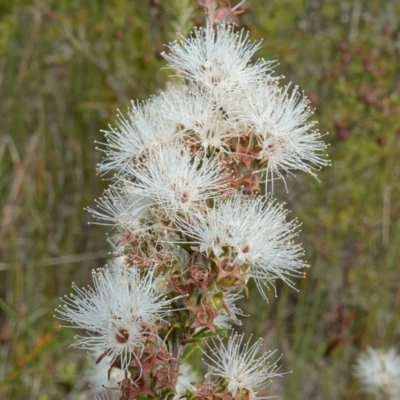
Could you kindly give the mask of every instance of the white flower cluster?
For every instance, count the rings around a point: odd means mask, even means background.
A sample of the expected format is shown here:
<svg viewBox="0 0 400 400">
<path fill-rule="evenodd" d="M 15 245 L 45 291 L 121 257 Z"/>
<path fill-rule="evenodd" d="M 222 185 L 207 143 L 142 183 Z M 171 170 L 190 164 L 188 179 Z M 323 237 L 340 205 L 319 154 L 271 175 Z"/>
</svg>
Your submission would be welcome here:
<svg viewBox="0 0 400 400">
<path fill-rule="evenodd" d="M 367 351 L 359 356 L 355 370 L 355 375 L 361 382 L 365 391 L 365 392 L 377 395 L 378 396 L 383 399 L 394 400 L 400 400 L 400 355 L 396 353 L 396 351 L 393 347 L 386 351 L 379 349 L 368 348 Z"/>
<path fill-rule="evenodd" d="M 270 363 L 269 359 L 273 354 L 273 352 L 265 353 L 258 358 L 256 358 L 262 346 L 262 339 L 257 340 L 254 344 L 250 346 L 249 341 L 242 345 L 243 340 L 243 336 L 235 334 L 230 337 L 226 346 L 219 337 L 217 342 L 213 340 L 213 345 L 207 347 L 211 354 L 203 353 L 209 361 L 205 361 L 209 367 L 209 371 L 205 377 L 216 379 L 218 383 L 225 382 L 232 396 L 241 398 L 242 390 L 247 390 L 250 399 L 255 399 L 258 391 L 268 385 L 274 377 L 283 375 L 276 372 L 277 368 L 277 361 Z"/>
<path fill-rule="evenodd" d="M 165 299 L 166 291 L 156 291 L 153 282 L 153 273 L 149 272 L 146 276 L 139 276 L 138 271 L 134 269 L 116 268 L 112 271 L 104 268 L 93 272 L 94 289 L 90 287 L 82 289 L 73 284 L 74 293 L 62 299 L 63 304 L 57 308 L 58 318 L 70 322 L 73 326 L 95 334 L 91 336 L 77 336 L 76 347 L 86 349 L 93 353 L 99 355 L 98 363 L 106 356 L 110 367 L 118 357 L 118 365 L 125 371 L 133 357 L 138 357 L 131 351 L 137 349 L 141 354 L 148 335 L 144 327 L 162 323 L 168 324 L 165 318 L 170 311 L 169 305 L 178 298 Z"/>
<path fill-rule="evenodd" d="M 242 345 L 243 337 L 233 333 L 226 346 L 219 338 L 204 353 L 210 368 L 204 383 L 196 385 L 189 380 L 197 378 L 181 366 L 181 377 L 179 370 L 184 347 L 194 345 L 207 335 L 231 330 L 231 323 L 240 324 L 239 317 L 244 316 L 236 303 L 252 278 L 265 299 L 265 290 L 279 278 L 293 287 L 292 277 L 300 277 L 305 266 L 302 247 L 294 242 L 299 226 L 295 220 L 287 221 L 287 211 L 261 189 L 271 187 L 273 181 L 297 169 L 313 174 L 328 163 L 323 152 L 326 146 L 309 118 L 312 114 L 308 100 L 293 87 L 280 88 L 280 79 L 272 75 L 273 63 L 259 60 L 252 64 L 252 57 L 261 44 L 251 42 L 243 31 L 236 33 L 232 26 L 223 24 L 215 28 L 195 29 L 191 37 L 169 45 L 169 54 L 163 54 L 170 67 L 186 80 L 184 85 L 172 88 L 142 104 L 134 104 L 127 118 L 119 114 L 117 126 L 105 132 L 106 143 L 100 144 L 105 157 L 97 169 L 102 175 L 114 171 L 113 184 L 97 202 L 97 210 L 90 210 L 101 224 L 110 225 L 115 229 L 114 244 L 120 261 L 111 268 L 93 272 L 94 288 L 80 289 L 74 285 L 74 292 L 57 310 L 58 317 L 75 327 L 86 330 L 89 336 L 78 336 L 75 345 L 88 350 L 95 358 L 94 386 L 98 398 L 114 398 L 133 399 L 139 395 L 159 398 L 180 397 L 252 399 L 276 376 L 276 363 L 269 364 L 270 353 L 256 359 L 262 340 Z"/>
<path fill-rule="evenodd" d="M 238 195 L 232 198 L 216 201 L 213 206 L 192 216 L 189 222 L 181 222 L 181 228 L 184 233 L 193 239 L 193 244 L 198 246 L 200 252 L 204 253 L 208 257 L 217 257 L 239 267 L 246 265 L 250 266 L 244 275 L 248 278 L 254 278 L 261 294 L 265 296 L 262 286 L 273 282 L 277 277 L 291 284 L 287 276 L 302 276 L 300 269 L 306 266 L 300 258 L 303 254 L 302 248 L 291 241 L 295 234 L 297 227 L 296 222 L 285 222 L 287 212 L 267 197 L 253 197 L 242 195 Z"/>
<path fill-rule="evenodd" d="M 280 278 L 291 284 L 287 276 L 302 276 L 300 270 L 306 266 L 301 260 L 303 252 L 292 240 L 298 229 L 296 222 L 285 222 L 287 212 L 266 196 L 247 195 L 259 193 L 263 180 L 270 186 L 275 178 L 293 170 L 301 170 L 314 174 L 320 167 L 328 164 L 323 151 L 326 147 L 319 132 L 313 129 L 315 122 L 308 120 L 312 113 L 308 100 L 295 89 L 290 90 L 290 85 L 282 90 L 279 85 L 280 79 L 272 75 L 272 63 L 260 60 L 252 64 L 252 55 L 260 47 L 259 43 L 251 43 L 243 32 L 235 33 L 232 26 L 223 24 L 215 28 L 196 29 L 191 37 L 169 45 L 170 52 L 164 55 L 170 66 L 186 79 L 187 84 L 172 88 L 142 104 L 134 104 L 127 120 L 120 115 L 118 127 L 106 131 L 105 156 L 99 167 L 100 173 L 115 171 L 114 185 L 98 202 L 99 210 L 91 210 L 96 218 L 116 227 L 120 234 L 127 234 L 140 240 L 179 242 L 179 238 L 187 240 L 208 257 L 229 254 L 229 262 L 241 266 L 245 282 L 252 277 L 265 297 L 262 287 Z M 183 233 L 185 237 L 173 235 L 177 231 Z M 238 197 L 227 201 L 228 194 Z"/>
<path fill-rule="evenodd" d="M 231 25 L 221 25 L 213 29 L 209 27 L 196 29 L 191 37 L 169 45 L 170 53 L 164 55 L 170 66 L 187 79 L 187 84 L 178 88 L 173 88 L 141 105 L 133 105 L 128 120 L 120 115 L 118 127 L 106 131 L 105 157 L 99 168 L 100 173 L 115 170 L 118 175 L 129 174 L 146 156 L 148 151 L 168 145 L 182 147 L 189 143 L 215 153 L 223 153 L 230 159 L 240 158 L 246 155 L 263 170 L 270 173 L 271 179 L 275 174 L 283 178 L 282 171 L 302 170 L 315 175 L 315 170 L 328 164 L 323 152 L 326 147 L 319 132 L 313 129 L 316 121 L 308 121 L 313 112 L 307 99 L 295 88 L 290 89 L 290 85 L 283 89 L 279 85 L 279 78 L 272 75 L 273 63 L 260 60 L 252 64 L 252 56 L 260 47 L 259 43 L 250 43 L 243 31 L 235 33 Z"/>
</svg>

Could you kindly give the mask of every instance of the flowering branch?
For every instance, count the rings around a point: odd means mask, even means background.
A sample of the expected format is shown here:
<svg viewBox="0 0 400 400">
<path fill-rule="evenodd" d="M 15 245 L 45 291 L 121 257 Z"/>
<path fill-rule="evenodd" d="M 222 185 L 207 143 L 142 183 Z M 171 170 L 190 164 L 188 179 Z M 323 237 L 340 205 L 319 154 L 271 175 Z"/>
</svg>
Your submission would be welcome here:
<svg viewBox="0 0 400 400">
<path fill-rule="evenodd" d="M 257 399 L 257 393 L 279 375 L 276 362 L 269 364 L 270 352 L 256 358 L 261 346 L 261 339 L 252 345 L 236 333 L 231 333 L 227 345 L 220 338 L 231 332 L 231 324 L 240 325 L 243 314 L 236 304 L 248 291 L 248 282 L 253 278 L 263 298 L 267 298 L 265 289 L 275 288 L 274 283 L 278 278 L 294 287 L 293 277 L 301 277 L 305 266 L 302 247 L 294 242 L 300 225 L 295 221 L 286 221 L 287 211 L 268 194 L 262 195 L 262 184 L 268 191 L 276 179 L 284 179 L 284 174 L 299 170 L 313 174 L 328 163 L 323 152 L 326 146 L 309 118 L 312 114 L 308 100 L 296 89 L 282 88 L 272 70 L 275 63 L 262 60 L 252 63 L 253 54 L 260 48 L 260 43 L 251 43 L 243 31 L 235 32 L 233 25 L 222 24 L 194 30 L 191 36 L 169 45 L 169 52 L 164 54 L 169 66 L 185 79 L 185 85 L 172 88 L 142 104 L 133 104 L 128 117 L 119 116 L 117 126 L 105 132 L 106 143 L 100 144 L 104 157 L 98 171 L 103 174 L 114 170 L 113 184 L 98 201 L 96 210 L 90 210 L 100 223 L 113 226 L 116 258 L 106 269 L 93 272 L 94 288 L 83 289 L 73 286 L 74 291 L 57 310 L 57 317 L 69 323 L 72 327 L 86 330 L 89 334 L 76 337 L 75 346 L 89 351 L 94 357 L 93 385 L 97 398 L 130 399 L 171 398 L 202 399 Z M 202 383 L 186 364 L 192 351 L 202 348 L 209 369 Z M 210 21 L 216 21 L 219 14 L 214 2 L 202 1 Z M 234 15 L 235 11 L 227 0 L 224 6 Z"/>
</svg>

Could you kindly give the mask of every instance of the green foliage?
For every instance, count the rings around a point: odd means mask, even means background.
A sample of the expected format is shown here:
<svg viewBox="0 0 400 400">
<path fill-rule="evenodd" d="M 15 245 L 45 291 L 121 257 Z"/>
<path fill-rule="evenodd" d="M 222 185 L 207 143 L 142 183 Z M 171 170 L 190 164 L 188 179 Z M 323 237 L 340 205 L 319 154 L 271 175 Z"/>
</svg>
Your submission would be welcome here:
<svg viewBox="0 0 400 400">
<path fill-rule="evenodd" d="M 84 374 L 85 361 L 69 347 L 70 334 L 59 329 L 51 314 L 59 296 L 67 292 L 72 280 L 84 284 L 89 282 L 90 269 L 104 265 L 108 250 L 104 228 L 86 225 L 90 218 L 82 208 L 91 205 L 107 184 L 94 172 L 102 154 L 95 150 L 94 140 L 103 141 L 100 130 L 113 123 L 117 107 L 126 110 L 131 99 L 143 100 L 160 90 L 171 71 L 160 70 L 165 64 L 159 55 L 178 30 L 187 34 L 193 24 L 203 24 L 204 16 L 194 0 L 136 1 L 98 1 L 58 0 L 29 2 L 20 0 L 0 3 L 0 96 L 2 100 L 0 146 L 1 177 L 0 276 L 0 399 L 65 399 L 90 398 Z M 284 377 L 282 388 L 272 386 L 269 394 L 281 393 L 283 399 L 364 399 L 351 373 L 355 356 L 368 345 L 383 347 L 399 344 L 400 270 L 400 182 L 400 135 L 399 4 L 383 0 L 359 1 L 247 0 L 248 10 L 240 20 L 254 39 L 265 39 L 260 56 L 280 61 L 275 73 L 300 85 L 315 106 L 321 132 L 329 131 L 331 167 L 319 173 L 320 182 L 303 175 L 288 179 L 288 194 L 278 181 L 275 196 L 287 202 L 293 218 L 297 217 L 304 224 L 299 240 L 304 243 L 310 268 L 305 279 L 297 282 L 300 293 L 277 283 L 277 299 L 271 291 L 267 304 L 253 291 L 249 291 L 250 302 L 242 305 L 255 318 L 245 319 L 245 330 L 265 337 L 269 348 L 277 347 L 284 353 L 282 371 L 294 371 Z"/>
</svg>

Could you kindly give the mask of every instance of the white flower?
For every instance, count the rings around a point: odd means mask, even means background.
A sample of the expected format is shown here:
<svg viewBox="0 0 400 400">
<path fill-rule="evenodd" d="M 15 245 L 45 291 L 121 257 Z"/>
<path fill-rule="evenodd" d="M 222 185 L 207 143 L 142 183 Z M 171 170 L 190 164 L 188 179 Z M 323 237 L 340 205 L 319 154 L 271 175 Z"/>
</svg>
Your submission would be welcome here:
<svg viewBox="0 0 400 400">
<path fill-rule="evenodd" d="M 214 96 L 206 91 L 200 89 L 194 86 L 181 86 L 177 88 L 173 88 L 162 94 L 154 100 L 158 110 L 169 123 L 176 125 L 178 131 L 188 142 L 207 149 L 217 149 L 224 152 L 229 152 L 228 141 L 232 138 L 238 137 L 226 111 L 226 98 L 230 99 L 235 96 L 231 94 L 223 99 L 218 99 Z"/>
<path fill-rule="evenodd" d="M 176 385 L 176 396 L 173 398 L 176 400 L 181 396 L 185 396 L 186 390 L 194 391 L 195 389 L 192 383 L 196 383 L 199 379 L 198 375 L 188 363 L 185 363 L 180 365 L 179 371 L 180 375 L 178 377 Z"/>
<path fill-rule="evenodd" d="M 96 224 L 115 226 L 121 233 L 129 232 L 129 233 L 140 237 L 148 233 L 152 226 L 151 217 L 149 209 L 153 201 L 143 196 L 135 196 L 121 188 L 108 189 L 100 199 L 96 201 L 99 211 L 88 208 L 88 211 L 92 213 L 94 217 L 103 222 Z"/>
<path fill-rule="evenodd" d="M 100 149 L 104 152 L 105 157 L 98 167 L 99 172 L 103 174 L 113 170 L 120 174 L 124 172 L 127 166 L 131 165 L 134 160 L 148 150 L 158 146 L 176 141 L 177 137 L 175 127 L 167 123 L 165 119 L 161 117 L 153 106 L 151 101 L 141 105 L 132 103 L 132 108 L 128 115 L 128 119 L 124 117 L 120 112 L 118 116 L 117 129 L 110 126 L 110 130 L 104 132 L 107 143 L 99 143 L 106 148 Z"/>
<path fill-rule="evenodd" d="M 220 190 L 226 188 L 226 175 L 223 171 L 222 165 L 212 159 L 208 159 L 199 154 L 192 156 L 189 149 L 176 146 L 165 146 L 152 151 L 144 163 L 129 170 L 129 175 L 132 181 L 125 181 L 127 191 L 135 197 L 142 196 L 153 199 L 155 204 L 159 206 L 165 215 L 173 220 L 178 212 L 187 212 L 197 208 L 199 204 L 205 200 L 221 196 Z"/>
<path fill-rule="evenodd" d="M 283 177 L 281 171 L 302 170 L 315 176 L 315 171 L 329 164 L 323 152 L 327 146 L 321 139 L 320 131 L 312 129 L 316 122 L 308 119 L 314 112 L 309 106 L 309 101 L 295 88 L 289 93 L 290 84 L 283 90 L 276 84 L 260 82 L 247 91 L 243 99 L 241 108 L 236 110 L 235 117 L 242 123 L 255 135 L 256 141 L 260 149 L 257 158 L 267 163 L 265 169 L 268 175 L 276 175 Z"/>
<path fill-rule="evenodd" d="M 400 355 L 397 354 L 393 347 L 386 351 L 378 349 L 367 348 L 367 351 L 359 356 L 357 362 L 355 369 L 355 374 L 363 384 L 365 392 L 383 396 L 382 398 L 393 400 L 400 400 Z"/>
<path fill-rule="evenodd" d="M 210 355 L 203 351 L 207 359 L 205 363 L 210 367 L 206 376 L 222 380 L 221 384 L 225 384 L 234 397 L 239 391 L 244 390 L 249 391 L 254 399 L 258 391 L 266 387 L 274 377 L 283 375 L 275 372 L 278 367 L 276 362 L 270 363 L 269 359 L 274 352 L 265 353 L 256 359 L 256 357 L 262 345 L 262 339 L 258 339 L 253 345 L 249 346 L 249 341 L 242 346 L 243 335 L 234 334 L 229 339 L 228 343 L 225 345 L 220 337 L 218 337 L 219 344 L 212 338 L 212 346 L 207 345 Z"/>
<path fill-rule="evenodd" d="M 141 277 L 135 269 L 116 268 L 112 271 L 104 268 L 93 272 L 94 288 L 81 289 L 73 285 L 74 293 L 62 299 L 64 303 L 56 309 L 57 318 L 70 322 L 74 328 L 83 329 L 90 332 L 92 336 L 77 336 L 76 347 L 87 349 L 94 354 L 101 354 L 109 357 L 109 366 L 117 359 L 119 367 L 125 370 L 136 353 L 141 352 L 147 339 L 143 334 L 144 324 L 167 323 L 165 318 L 169 312 L 169 306 L 176 298 L 166 299 L 166 291 L 155 290 L 153 286 L 153 276 L 151 272 Z"/>
<path fill-rule="evenodd" d="M 296 221 L 286 222 L 287 211 L 266 196 L 251 197 L 240 195 L 228 200 L 217 200 L 212 208 L 207 208 L 205 214 L 198 213 L 190 216 L 190 223 L 183 221 L 179 221 L 180 227 L 184 233 L 193 238 L 193 242 L 198 246 L 200 252 L 204 252 L 209 258 L 213 255 L 218 258 L 229 257 L 229 262 L 233 264 L 250 266 L 246 273 L 247 277 L 253 277 L 262 295 L 266 298 L 262 285 L 273 283 L 276 278 L 280 278 L 293 287 L 293 284 L 288 277 L 293 276 L 303 276 L 300 270 L 307 266 L 301 259 L 303 251 L 300 245 L 293 243 L 292 239 L 297 235 L 298 225 Z"/>
<path fill-rule="evenodd" d="M 169 44 L 170 53 L 163 55 L 170 67 L 180 72 L 185 78 L 216 91 L 229 91 L 235 89 L 239 85 L 246 85 L 263 79 L 270 80 L 277 79 L 270 76 L 271 70 L 276 62 L 267 62 L 261 59 L 252 64 L 251 59 L 253 55 L 260 47 L 260 43 L 250 43 L 247 34 L 243 30 L 235 34 L 233 26 L 222 24 L 214 28 L 209 27 L 195 29 L 189 38 L 182 37 L 182 41 Z"/>
</svg>

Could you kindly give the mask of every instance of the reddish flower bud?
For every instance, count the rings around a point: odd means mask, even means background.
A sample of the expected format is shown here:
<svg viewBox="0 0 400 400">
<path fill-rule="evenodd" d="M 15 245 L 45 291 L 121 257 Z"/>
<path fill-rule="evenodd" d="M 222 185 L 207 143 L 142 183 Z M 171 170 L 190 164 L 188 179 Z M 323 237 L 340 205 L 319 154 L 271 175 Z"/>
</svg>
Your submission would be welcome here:
<svg viewBox="0 0 400 400">
<path fill-rule="evenodd" d="M 215 389 L 213 385 L 209 383 L 204 383 L 196 386 L 196 393 L 200 399 L 205 399 L 212 398 L 215 392 Z"/>
</svg>

